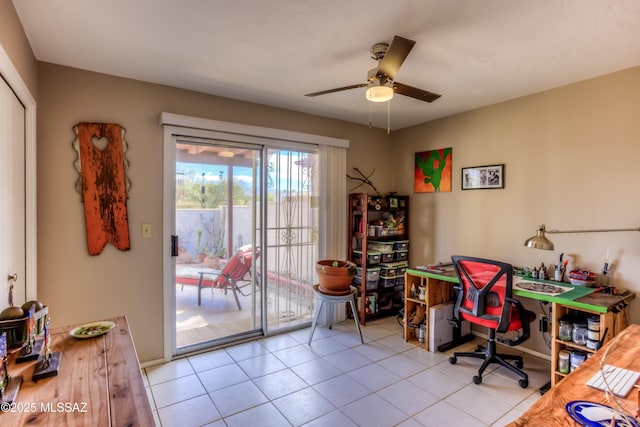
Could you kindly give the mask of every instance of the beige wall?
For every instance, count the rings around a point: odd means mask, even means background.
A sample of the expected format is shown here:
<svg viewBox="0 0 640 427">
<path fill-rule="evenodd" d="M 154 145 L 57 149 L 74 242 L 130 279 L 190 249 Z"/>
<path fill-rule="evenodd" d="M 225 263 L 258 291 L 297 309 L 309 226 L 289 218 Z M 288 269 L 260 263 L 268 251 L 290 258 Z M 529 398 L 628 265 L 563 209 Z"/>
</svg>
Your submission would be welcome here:
<svg viewBox="0 0 640 427">
<path fill-rule="evenodd" d="M 48 304 L 56 325 L 63 325 L 125 314 L 129 317 L 140 360 L 145 361 L 161 358 L 163 346 L 162 335 L 163 308 L 162 297 L 162 153 L 163 135 L 159 120 L 160 113 L 164 111 L 219 120 L 271 127 L 347 139 L 351 141 L 347 167 L 357 166 L 367 170 L 377 168 L 374 178 L 381 191 L 391 190 L 391 178 L 387 163 L 390 152 L 386 132 L 344 122 L 157 85 L 44 63 L 40 63 L 38 72 L 40 95 L 38 125 L 38 245 L 39 298 Z M 131 240 L 131 251 L 121 252 L 109 245 L 100 256 L 91 257 L 87 253 L 83 207 L 74 188 L 77 175 L 73 166 L 75 154 L 71 146 L 74 137 L 73 126 L 84 121 L 121 124 L 126 130 L 125 137 L 129 145 L 127 157 L 130 162 L 129 175 L 132 181 L 128 209 Z M 140 239 L 141 223 L 152 223 L 153 239 Z"/>
<path fill-rule="evenodd" d="M 600 272 L 608 248 L 614 265 L 614 283 L 618 286 L 640 292 L 640 233 L 634 232 L 549 235 L 556 248 L 553 252 L 529 249 L 523 246 L 525 239 L 535 234 L 538 225 L 545 223 L 548 228 L 563 229 L 624 228 L 640 226 L 640 199 L 638 195 L 638 171 L 640 156 L 640 66 L 604 76 L 431 122 L 393 133 L 394 189 L 411 195 L 410 264 L 414 265 L 449 259 L 454 254 L 494 258 L 529 267 L 556 262 L 562 252 L 572 260 L 570 266 L 579 266 Z M 446 193 L 413 193 L 414 152 L 445 147 L 453 147 L 453 191 Z M 475 166 L 504 163 L 506 188 L 502 190 L 461 190 L 461 167 Z M 639 301 L 632 302 L 631 322 L 640 323 Z"/>
<path fill-rule="evenodd" d="M 7 54 L 34 98 L 37 100 L 37 64 L 31 48 L 18 17 L 11 0 L 0 0 L 0 44 Z"/>
<path fill-rule="evenodd" d="M 491 257 L 526 266 L 553 263 L 562 251 L 572 259 L 572 264 L 599 271 L 608 247 L 614 264 L 616 285 L 640 291 L 640 235 L 631 232 L 550 236 L 557 246 L 554 252 L 535 251 L 521 246 L 541 222 L 558 229 L 633 227 L 640 225 L 640 204 L 635 186 L 635 167 L 640 155 L 640 68 L 635 68 L 402 130 L 387 136 L 384 131 L 330 119 L 53 65 L 36 62 L 10 0 L 0 0 L 0 42 L 38 102 L 38 260 L 39 296 L 50 308 L 54 324 L 58 326 L 125 314 L 130 318 L 140 360 L 145 361 L 162 358 L 162 238 L 162 131 L 157 118 L 162 111 L 349 139 L 348 170 L 357 167 L 366 173 L 376 170 L 372 179 L 380 191 L 393 190 L 411 195 L 411 265 L 447 259 L 454 253 Z M 80 121 L 115 122 L 125 126 L 133 185 L 128 203 L 132 250 L 121 253 L 109 245 L 99 257 L 87 256 L 83 208 L 74 186 L 75 178 L 72 127 Z M 413 194 L 413 152 L 453 146 L 453 193 Z M 460 167 L 506 163 L 506 189 L 500 190 L 460 191 Z M 147 222 L 153 224 L 153 239 L 140 239 L 140 225 Z M 633 302 L 631 321 L 640 324 L 639 302 Z M 348 189 L 357 184 L 348 180 Z"/>
</svg>

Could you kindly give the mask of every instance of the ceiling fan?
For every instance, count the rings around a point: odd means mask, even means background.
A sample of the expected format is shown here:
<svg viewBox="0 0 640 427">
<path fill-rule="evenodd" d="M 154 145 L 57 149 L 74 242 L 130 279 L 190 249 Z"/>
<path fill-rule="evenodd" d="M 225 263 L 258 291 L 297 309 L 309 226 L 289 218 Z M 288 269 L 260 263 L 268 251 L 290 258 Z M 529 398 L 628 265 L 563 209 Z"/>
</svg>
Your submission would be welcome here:
<svg viewBox="0 0 640 427">
<path fill-rule="evenodd" d="M 384 102 L 390 100 L 395 93 L 410 97 L 427 102 L 432 102 L 440 97 L 441 95 L 400 83 L 394 80 L 399 69 L 416 42 L 396 35 L 393 39 L 390 45 L 386 43 L 377 43 L 371 47 L 371 57 L 378 61 L 378 66 L 368 71 L 367 82 L 306 94 L 304 96 L 313 97 L 356 88 L 367 87 L 366 97 L 369 101 L 376 102 Z"/>
</svg>

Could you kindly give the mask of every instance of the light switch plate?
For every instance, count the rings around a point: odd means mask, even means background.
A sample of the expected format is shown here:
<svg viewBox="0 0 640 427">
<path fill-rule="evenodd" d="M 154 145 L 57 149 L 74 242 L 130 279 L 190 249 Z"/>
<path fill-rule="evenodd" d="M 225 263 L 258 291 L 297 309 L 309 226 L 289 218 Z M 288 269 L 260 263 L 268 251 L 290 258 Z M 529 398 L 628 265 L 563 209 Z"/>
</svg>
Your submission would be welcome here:
<svg viewBox="0 0 640 427">
<path fill-rule="evenodd" d="M 151 238 L 152 228 L 151 229 L 151 224 L 145 223 L 146 224 L 142 224 L 142 237 L 145 238 Z"/>
</svg>

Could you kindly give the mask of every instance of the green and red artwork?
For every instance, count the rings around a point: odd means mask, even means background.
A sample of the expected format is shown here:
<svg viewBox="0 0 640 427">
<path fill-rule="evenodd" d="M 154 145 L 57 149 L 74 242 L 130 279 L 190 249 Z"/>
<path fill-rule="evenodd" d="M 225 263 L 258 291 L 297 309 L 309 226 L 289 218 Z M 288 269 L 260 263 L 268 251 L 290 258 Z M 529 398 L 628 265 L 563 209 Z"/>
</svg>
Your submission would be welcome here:
<svg viewBox="0 0 640 427">
<path fill-rule="evenodd" d="M 415 153 L 414 189 L 414 192 L 451 192 L 452 186 L 452 148 L 439 149 Z"/>
</svg>

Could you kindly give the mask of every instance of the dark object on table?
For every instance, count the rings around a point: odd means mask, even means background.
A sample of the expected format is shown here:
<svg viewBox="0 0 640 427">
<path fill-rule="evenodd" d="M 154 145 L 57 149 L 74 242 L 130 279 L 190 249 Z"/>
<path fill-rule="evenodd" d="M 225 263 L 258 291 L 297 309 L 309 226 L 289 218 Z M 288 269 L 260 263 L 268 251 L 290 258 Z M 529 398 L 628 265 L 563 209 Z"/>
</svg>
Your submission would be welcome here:
<svg viewBox="0 0 640 427">
<path fill-rule="evenodd" d="M 15 358 L 16 363 L 22 363 L 38 359 L 38 358 L 41 353 L 43 344 L 43 340 L 37 340 L 34 345 L 28 346 L 30 345 L 24 345 L 17 354 L 16 359 Z"/>
<path fill-rule="evenodd" d="M 41 379 L 47 378 L 53 376 L 57 376 L 59 370 L 61 358 L 61 352 L 55 352 L 51 354 L 49 360 L 47 361 L 42 357 L 37 361 L 32 377 L 32 381 L 36 382 Z"/>
</svg>

